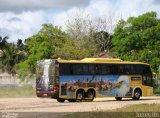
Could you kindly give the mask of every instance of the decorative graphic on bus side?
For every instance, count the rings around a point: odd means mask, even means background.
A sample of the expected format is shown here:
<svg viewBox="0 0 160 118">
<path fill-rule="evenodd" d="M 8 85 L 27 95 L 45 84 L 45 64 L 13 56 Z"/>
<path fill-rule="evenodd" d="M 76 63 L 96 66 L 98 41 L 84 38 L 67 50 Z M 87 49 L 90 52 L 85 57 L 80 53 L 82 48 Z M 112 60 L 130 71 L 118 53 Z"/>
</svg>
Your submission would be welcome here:
<svg viewBox="0 0 160 118">
<path fill-rule="evenodd" d="M 90 88 L 90 87 L 95 89 L 101 96 L 119 96 L 123 97 L 127 95 L 131 95 L 132 91 L 131 87 L 130 89 L 130 84 L 129 77 L 127 76 L 120 76 L 116 75 L 110 76 L 93 76 L 87 75 L 89 76 L 60 76 L 61 91 L 61 95 L 72 97 L 74 97 L 75 93 L 78 88 Z"/>
</svg>

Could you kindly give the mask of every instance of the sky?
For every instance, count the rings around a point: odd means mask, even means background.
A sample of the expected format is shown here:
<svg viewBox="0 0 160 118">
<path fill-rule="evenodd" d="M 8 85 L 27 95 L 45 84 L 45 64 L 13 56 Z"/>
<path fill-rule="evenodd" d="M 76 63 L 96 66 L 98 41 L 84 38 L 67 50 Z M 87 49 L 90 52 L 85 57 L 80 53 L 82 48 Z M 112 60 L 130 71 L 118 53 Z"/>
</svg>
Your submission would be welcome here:
<svg viewBox="0 0 160 118">
<path fill-rule="evenodd" d="M 61 26 L 64 31 L 66 28 L 66 22 L 69 18 L 74 16 L 77 13 L 85 13 L 89 15 L 91 19 L 95 19 L 97 17 L 112 16 L 115 22 L 115 24 L 121 19 L 125 19 L 125 21 L 128 17 L 141 15 L 142 14 L 146 12 L 153 11 L 157 12 L 159 18 L 160 14 L 160 0 L 107 0 L 0 0 L 0 36 L 9 36 L 8 42 L 16 42 L 18 38 L 19 39 L 25 40 L 27 38 L 38 32 L 43 24 L 46 23 L 51 23 L 58 26 Z"/>
</svg>

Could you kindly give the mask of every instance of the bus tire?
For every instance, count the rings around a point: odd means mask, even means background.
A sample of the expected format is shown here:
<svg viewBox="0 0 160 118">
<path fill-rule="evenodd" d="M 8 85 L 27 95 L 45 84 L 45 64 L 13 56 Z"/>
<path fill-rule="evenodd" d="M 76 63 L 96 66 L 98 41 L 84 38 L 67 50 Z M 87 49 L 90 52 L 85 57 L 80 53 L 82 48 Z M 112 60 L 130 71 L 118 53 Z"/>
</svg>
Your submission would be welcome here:
<svg viewBox="0 0 160 118">
<path fill-rule="evenodd" d="M 62 103 L 66 100 L 62 98 L 58 98 L 57 101 L 61 103 Z"/>
<path fill-rule="evenodd" d="M 86 94 L 87 98 L 89 98 L 92 102 L 94 100 L 95 96 L 95 90 L 93 89 L 89 89 Z"/>
<path fill-rule="evenodd" d="M 121 101 L 122 99 L 122 97 L 116 97 L 114 98 L 118 101 Z"/>
<path fill-rule="evenodd" d="M 139 100 L 142 92 L 141 89 L 137 88 L 136 90 L 135 88 L 134 94 L 132 98 L 134 100 Z"/>
<path fill-rule="evenodd" d="M 76 94 L 76 98 L 77 100 L 81 100 L 85 98 L 85 91 L 83 89 L 79 89 Z"/>
</svg>

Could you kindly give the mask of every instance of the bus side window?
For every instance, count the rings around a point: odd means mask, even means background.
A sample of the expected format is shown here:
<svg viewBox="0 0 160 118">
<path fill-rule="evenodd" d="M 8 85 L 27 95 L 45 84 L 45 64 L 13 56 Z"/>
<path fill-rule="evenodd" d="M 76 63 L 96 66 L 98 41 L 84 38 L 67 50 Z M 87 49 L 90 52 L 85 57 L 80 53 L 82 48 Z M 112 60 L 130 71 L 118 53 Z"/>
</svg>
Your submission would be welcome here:
<svg viewBox="0 0 160 118">
<path fill-rule="evenodd" d="M 92 75 L 95 74 L 95 66 L 93 64 L 89 64 L 88 70 L 88 74 Z"/>
<path fill-rule="evenodd" d="M 70 69 L 70 75 L 73 75 L 73 64 L 70 64 L 69 71 Z"/>
<path fill-rule="evenodd" d="M 119 74 L 122 75 L 127 74 L 125 73 L 125 69 L 124 65 L 119 65 Z"/>
<path fill-rule="evenodd" d="M 69 75 L 73 73 L 71 73 L 72 67 L 71 69 L 71 64 L 60 64 L 59 71 L 61 75 Z M 58 70 L 58 69 L 57 68 L 57 70 Z"/>
<path fill-rule="evenodd" d="M 114 75 L 118 75 L 119 73 L 118 69 L 118 65 L 108 65 L 108 74 Z"/>
<path fill-rule="evenodd" d="M 88 75 L 89 74 L 88 69 L 88 64 L 84 64 L 82 65 L 83 73 L 82 74 L 84 75 Z"/>
<path fill-rule="evenodd" d="M 73 73 L 74 75 L 78 75 L 82 74 L 82 65 L 80 64 L 74 64 L 73 67 Z"/>
<path fill-rule="evenodd" d="M 106 65 L 101 65 L 101 74 L 103 75 L 107 75 L 109 73 L 107 71 L 108 69 Z"/>
<path fill-rule="evenodd" d="M 125 65 L 125 72 L 127 75 L 131 74 L 130 69 L 130 65 Z"/>
<path fill-rule="evenodd" d="M 109 71 L 108 74 L 114 74 L 114 66 L 113 65 L 109 65 L 108 67 Z"/>
<path fill-rule="evenodd" d="M 136 71 L 136 66 L 134 65 L 130 65 L 130 74 L 133 75 L 138 75 L 138 73 Z"/>
<path fill-rule="evenodd" d="M 95 69 L 96 75 L 101 75 L 101 66 L 99 65 L 95 65 Z"/>
</svg>

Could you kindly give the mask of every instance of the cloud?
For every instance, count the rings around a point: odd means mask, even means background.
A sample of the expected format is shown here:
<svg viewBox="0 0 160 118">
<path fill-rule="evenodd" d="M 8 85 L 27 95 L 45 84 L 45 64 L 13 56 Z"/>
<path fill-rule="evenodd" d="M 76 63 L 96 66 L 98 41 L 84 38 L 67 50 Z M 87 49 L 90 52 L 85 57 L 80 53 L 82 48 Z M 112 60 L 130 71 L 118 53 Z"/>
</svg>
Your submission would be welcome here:
<svg viewBox="0 0 160 118">
<path fill-rule="evenodd" d="M 0 13 L 0 18 L 1 16 L 0 23 L 0 35 L 5 36 L 9 36 L 9 41 L 14 42 L 16 42 L 17 39 L 20 38 L 24 40 L 25 39 L 36 33 L 40 28 L 42 24 L 48 22 L 46 21 L 46 17 L 49 15 L 42 11 L 31 12 L 27 11 L 29 12 L 23 12 L 19 14 L 11 13 L 12 12 L 4 13 Z"/>
<path fill-rule="evenodd" d="M 40 29 L 42 24 L 47 23 L 52 23 L 55 25 L 61 26 L 65 31 L 66 27 L 66 22 L 68 18 L 72 18 L 78 13 L 84 13 L 89 14 L 90 18 L 92 19 L 96 19 L 96 17 L 106 17 L 110 16 L 114 19 L 113 25 L 115 25 L 121 18 L 126 20 L 128 17 L 133 16 L 137 16 L 150 11 L 155 11 L 158 13 L 158 17 L 160 17 L 160 5 L 158 0 L 136 0 L 132 1 L 126 0 L 56 0 L 58 1 L 52 0 L 48 0 L 44 1 L 40 0 L 0 0 L 0 35 L 6 36 L 6 35 L 10 37 L 9 41 L 13 41 L 15 42 L 18 38 L 22 38 L 24 41 L 24 39 L 29 37 L 36 33 Z M 62 10 L 57 10 L 60 9 Z"/>
<path fill-rule="evenodd" d="M 157 0 L 135 0 L 131 2 L 132 1 L 126 0 L 91 0 L 89 5 L 87 7 L 83 8 L 83 10 L 76 7 L 60 13 L 53 17 L 54 23 L 61 26 L 65 28 L 66 27 L 65 24 L 66 20 L 68 20 L 68 18 L 73 16 L 77 13 L 81 13 L 80 12 L 83 14 L 86 13 L 93 19 L 95 19 L 97 17 L 106 17 L 111 16 L 113 19 L 115 24 L 121 19 L 125 19 L 125 21 L 128 17 L 135 16 L 135 17 L 140 15 L 146 12 L 152 11 L 156 11 L 158 14 L 158 16 L 160 16 L 159 7 L 160 9 L 160 4 L 154 4 L 155 1 L 159 1 Z"/>
<path fill-rule="evenodd" d="M 6 12 L 10 11 L 15 12 L 27 11 L 40 10 L 57 9 L 62 9 L 62 10 L 71 8 L 72 7 L 76 7 L 74 6 L 78 7 L 85 6 L 89 4 L 89 0 L 44 0 L 46 1 L 42 0 L 0 0 L 0 12 Z"/>
<path fill-rule="evenodd" d="M 158 5 L 156 4 L 160 4 L 160 0 L 153 0 L 153 4 Z"/>
</svg>

